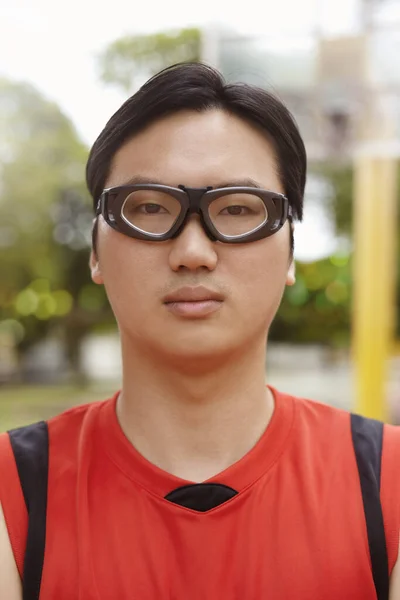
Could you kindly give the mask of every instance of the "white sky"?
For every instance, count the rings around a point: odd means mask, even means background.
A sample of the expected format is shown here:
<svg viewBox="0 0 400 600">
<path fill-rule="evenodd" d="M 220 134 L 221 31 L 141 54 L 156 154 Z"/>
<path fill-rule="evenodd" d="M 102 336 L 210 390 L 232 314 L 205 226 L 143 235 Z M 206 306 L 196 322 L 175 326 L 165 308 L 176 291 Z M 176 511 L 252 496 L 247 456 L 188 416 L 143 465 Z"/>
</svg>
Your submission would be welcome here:
<svg viewBox="0 0 400 600">
<path fill-rule="evenodd" d="M 48 97 L 56 101 L 75 124 L 79 133 L 88 144 L 92 143 L 108 119 L 124 100 L 123 96 L 100 83 L 96 74 L 95 55 L 110 42 L 126 34 L 149 32 L 191 25 L 223 24 L 240 32 L 286 34 L 288 43 L 292 34 L 309 32 L 318 25 L 326 32 L 335 34 L 352 31 L 357 27 L 357 11 L 361 0 L 255 0 L 236 3 L 232 0 L 203 0 L 199 3 L 176 0 L 131 1 L 119 0 L 104 2 L 97 0 L 69 0 L 65 2 L 50 0 L 0 0 L 0 76 L 30 81 Z M 303 258 L 316 256 L 332 251 L 332 239 L 325 229 L 317 227 L 312 219 L 299 229 L 298 252 Z"/>
<path fill-rule="evenodd" d="M 286 34 L 289 44 L 291 32 L 308 32 L 319 22 L 332 31 L 345 30 L 355 26 L 358 0 L 281 0 L 251 0 L 236 3 L 231 0 L 203 0 L 199 3 L 170 0 L 137 1 L 119 0 L 104 3 L 97 0 L 71 0 L 62 3 L 51 0 L 0 0 L 0 75 L 32 81 L 48 96 L 56 101 L 73 120 L 84 139 L 89 143 L 93 142 L 108 118 L 118 107 L 123 99 L 119 94 L 99 83 L 96 70 L 95 57 L 108 43 L 126 34 L 154 31 L 192 25 L 205 25 L 220 22 L 240 32 Z"/>
</svg>

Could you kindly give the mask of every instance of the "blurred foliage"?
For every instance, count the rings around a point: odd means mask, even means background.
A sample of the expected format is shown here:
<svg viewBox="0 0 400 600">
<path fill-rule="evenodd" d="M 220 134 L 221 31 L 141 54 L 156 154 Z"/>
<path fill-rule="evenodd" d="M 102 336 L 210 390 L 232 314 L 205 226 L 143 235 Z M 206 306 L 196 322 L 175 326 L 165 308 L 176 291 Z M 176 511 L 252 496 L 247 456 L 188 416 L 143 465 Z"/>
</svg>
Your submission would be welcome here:
<svg viewBox="0 0 400 600">
<path fill-rule="evenodd" d="M 313 170 L 319 175 L 326 179 L 331 188 L 330 203 L 330 207 L 335 217 L 336 230 L 338 234 L 351 235 L 353 228 L 353 209 L 352 205 L 353 175 L 353 168 L 351 164 L 346 165 L 339 163 L 331 162 L 333 163 L 323 163 L 319 165 L 313 165 Z M 400 164 L 399 162 L 398 173 L 398 204 L 400 207 Z M 398 214 L 398 225 L 400 234 L 400 214 Z M 377 206 L 377 213 L 378 215 L 379 206 Z"/>
<path fill-rule="evenodd" d="M 85 186 L 84 173 L 87 149 L 79 139 L 73 126 L 56 105 L 43 98 L 39 92 L 27 84 L 0 80 L 0 152 L 1 160 L 0 183 L 0 252 L 1 274 L 0 309 L 0 335 L 12 337 L 21 353 L 50 332 L 57 330 L 64 343 L 72 368 L 79 372 L 79 347 L 81 338 L 99 318 L 109 314 L 104 291 L 91 283 L 89 276 L 88 255 L 92 217 L 91 206 Z"/>
<path fill-rule="evenodd" d="M 196 28 L 186 28 L 178 31 L 162 32 L 146 35 L 138 35 L 128 36 L 118 39 L 108 46 L 99 57 L 100 78 L 106 83 L 116 85 L 125 92 L 132 91 L 136 79 L 143 77 L 147 78 L 155 74 L 162 69 L 179 62 L 199 62 L 201 54 L 201 31 Z"/>
<path fill-rule="evenodd" d="M 296 282 L 294 286 L 287 288 L 281 307 L 276 317 L 270 332 L 270 339 L 275 340 L 299 343 L 319 343 L 329 345 L 333 347 L 343 347 L 348 345 L 350 338 L 350 318 L 351 314 L 350 305 L 352 289 L 351 259 L 345 255 L 335 255 L 326 259 L 310 263 L 304 263 L 298 262 L 296 266 Z"/>
</svg>

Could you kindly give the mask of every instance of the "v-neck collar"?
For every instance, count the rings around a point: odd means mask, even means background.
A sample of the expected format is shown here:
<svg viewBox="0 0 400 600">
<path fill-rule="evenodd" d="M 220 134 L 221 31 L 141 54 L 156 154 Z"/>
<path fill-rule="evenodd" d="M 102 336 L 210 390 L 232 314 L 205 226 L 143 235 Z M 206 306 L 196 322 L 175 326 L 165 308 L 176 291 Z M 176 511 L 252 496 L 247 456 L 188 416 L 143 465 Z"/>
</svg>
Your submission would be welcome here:
<svg viewBox="0 0 400 600">
<path fill-rule="evenodd" d="M 220 473 L 202 483 L 217 483 L 227 486 L 239 492 L 249 487 L 270 469 L 282 454 L 293 422 L 294 412 L 294 397 L 281 393 L 270 387 L 275 403 L 274 411 L 271 419 L 260 439 L 243 457 Z M 161 469 L 142 456 L 126 437 L 119 423 L 116 412 L 116 404 L 119 392 L 111 399 L 103 404 L 99 417 L 99 424 L 102 444 L 106 452 L 111 459 L 126 476 L 154 494 L 164 497 L 177 488 L 196 483 L 175 476 Z"/>
</svg>

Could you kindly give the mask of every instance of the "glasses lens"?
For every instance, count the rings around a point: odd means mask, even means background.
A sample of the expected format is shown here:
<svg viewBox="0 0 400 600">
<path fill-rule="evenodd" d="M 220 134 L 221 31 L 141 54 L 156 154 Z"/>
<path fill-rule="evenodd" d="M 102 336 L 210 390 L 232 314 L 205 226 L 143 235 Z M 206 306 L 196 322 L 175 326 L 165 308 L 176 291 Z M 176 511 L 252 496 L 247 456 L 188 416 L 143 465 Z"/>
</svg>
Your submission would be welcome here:
<svg viewBox="0 0 400 600">
<path fill-rule="evenodd" d="M 166 193 L 153 190 L 137 190 L 130 193 L 123 205 L 121 211 L 122 218 L 131 226 L 145 233 L 160 235 L 167 233 L 172 228 L 179 216 L 181 210 L 181 206 L 178 200 Z"/>
<path fill-rule="evenodd" d="M 209 215 L 212 222 L 216 229 L 223 235 L 231 237 L 240 236 L 252 232 L 265 224 L 268 218 L 268 211 L 263 201 L 258 196 L 247 193 L 234 193 L 222 196 L 213 200 L 209 206 Z"/>
</svg>

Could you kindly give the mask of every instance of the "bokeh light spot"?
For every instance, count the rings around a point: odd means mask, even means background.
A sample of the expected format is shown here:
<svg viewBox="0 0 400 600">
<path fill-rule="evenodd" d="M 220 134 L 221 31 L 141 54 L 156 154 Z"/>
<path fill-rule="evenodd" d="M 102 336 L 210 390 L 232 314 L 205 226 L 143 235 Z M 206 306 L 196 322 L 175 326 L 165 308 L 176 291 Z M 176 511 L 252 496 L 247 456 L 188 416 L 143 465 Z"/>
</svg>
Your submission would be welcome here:
<svg viewBox="0 0 400 600">
<path fill-rule="evenodd" d="M 39 304 L 39 298 L 33 289 L 27 288 L 18 294 L 15 304 L 15 308 L 18 313 L 23 316 L 27 316 L 34 313 L 37 309 Z"/>
</svg>

